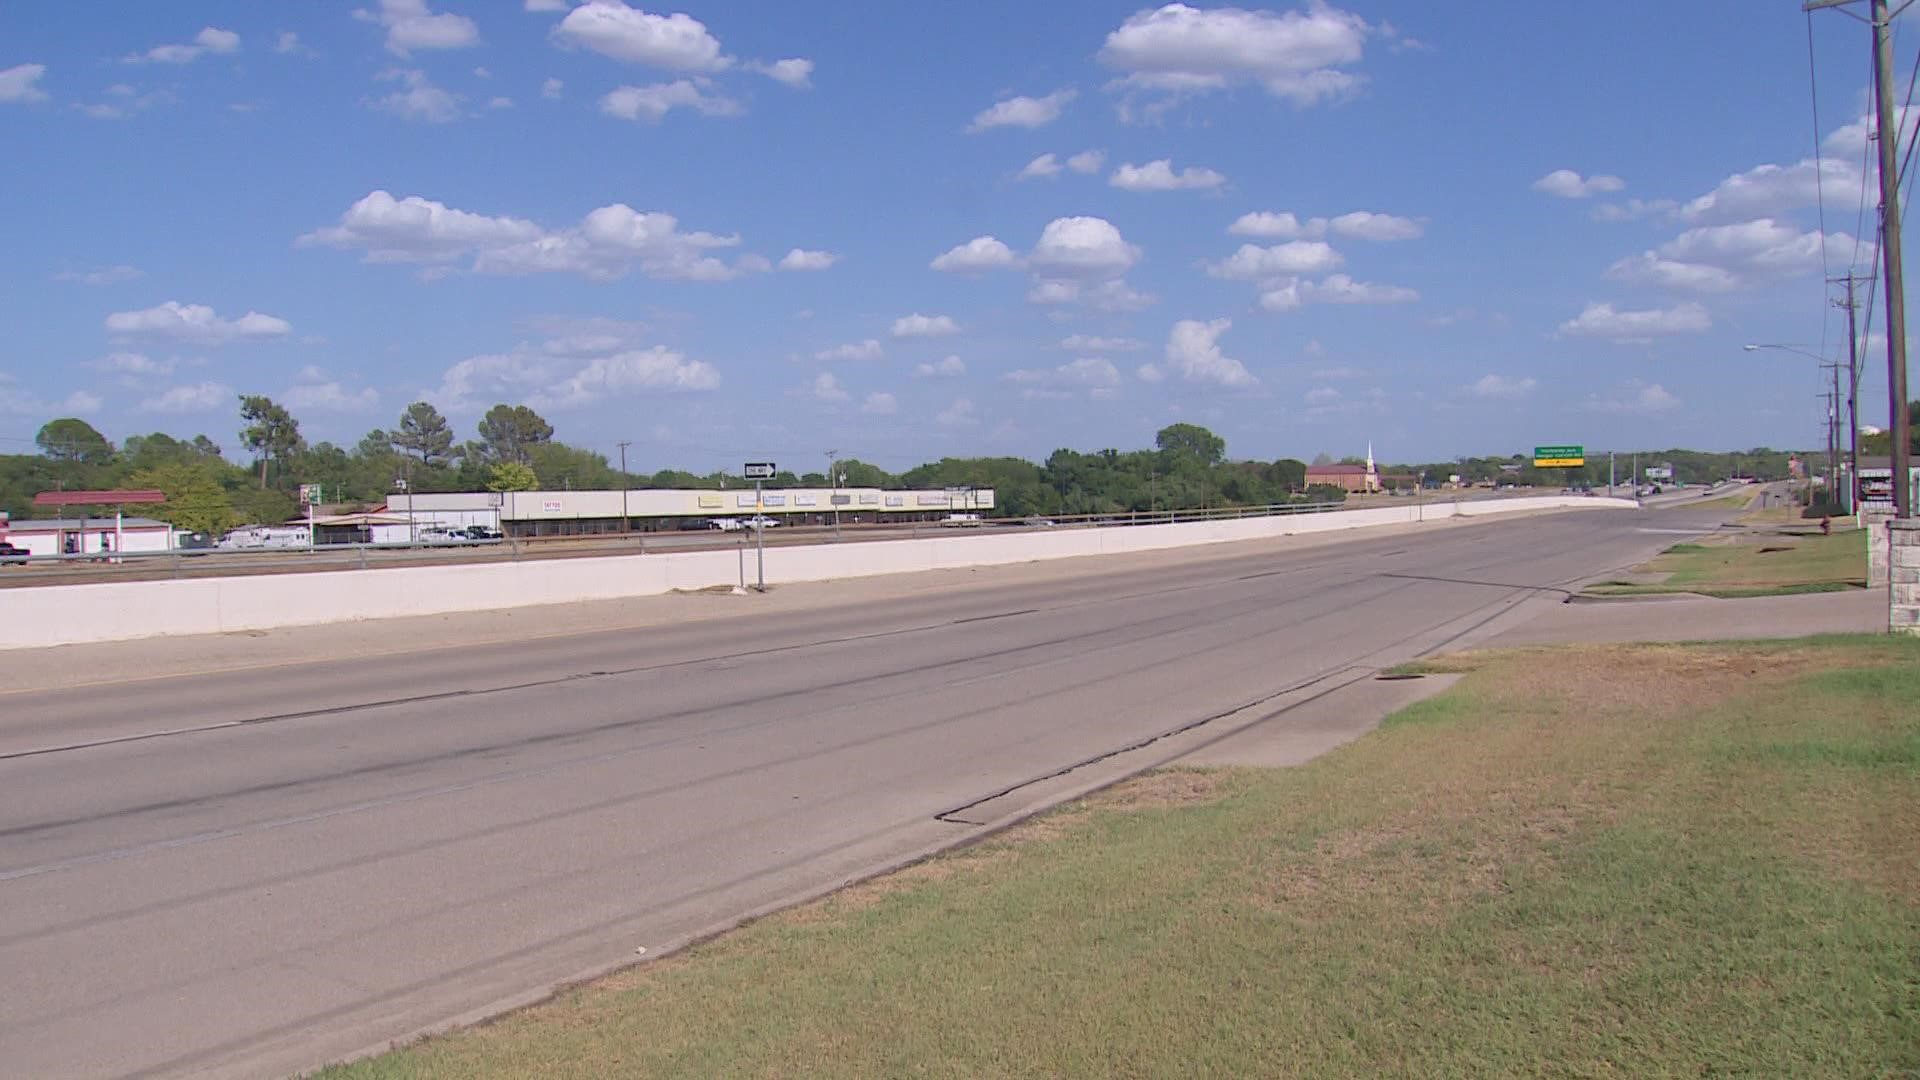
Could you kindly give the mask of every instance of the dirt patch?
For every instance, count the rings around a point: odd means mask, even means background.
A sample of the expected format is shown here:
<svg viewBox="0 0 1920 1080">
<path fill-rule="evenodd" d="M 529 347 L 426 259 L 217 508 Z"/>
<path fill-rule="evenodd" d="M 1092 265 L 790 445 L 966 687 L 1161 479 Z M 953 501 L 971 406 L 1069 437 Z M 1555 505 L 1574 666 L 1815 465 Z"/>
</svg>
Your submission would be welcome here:
<svg viewBox="0 0 1920 1080">
<path fill-rule="evenodd" d="M 1219 795 L 1233 777 L 1230 771 L 1218 769 L 1173 768 L 1148 773 L 1123 782 L 1093 797 L 1089 801 L 1095 809 L 1121 811 L 1169 808 L 1210 801 Z"/>
</svg>

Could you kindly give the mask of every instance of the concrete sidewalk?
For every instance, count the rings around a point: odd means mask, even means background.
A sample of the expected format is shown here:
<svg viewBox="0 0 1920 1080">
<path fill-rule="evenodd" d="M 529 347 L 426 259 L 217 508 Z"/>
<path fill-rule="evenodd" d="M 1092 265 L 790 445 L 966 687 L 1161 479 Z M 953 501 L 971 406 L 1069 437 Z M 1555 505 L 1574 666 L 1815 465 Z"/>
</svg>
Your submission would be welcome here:
<svg viewBox="0 0 1920 1080">
<path fill-rule="evenodd" d="M 1784 638 L 1833 633 L 1877 633 L 1886 630 L 1888 596 L 1883 589 L 1729 600 L 1677 595 L 1591 603 L 1547 603 L 1543 598 L 1515 611 L 1490 635 L 1467 643 L 1468 650 L 1578 644 Z M 1301 764 L 1367 733 L 1393 712 L 1452 687 L 1458 676 L 1427 676 L 1403 680 L 1364 679 L 1287 713 L 1245 729 L 1182 758 L 1179 764 L 1201 766 L 1288 766 Z"/>
<path fill-rule="evenodd" d="M 1834 633 L 1875 633 L 1887 630 L 1888 596 L 1885 588 L 1839 592 L 1736 599 L 1720 599 L 1688 595 L 1654 596 L 1556 605 L 1524 623 L 1479 644 L 1482 648 L 1495 648 L 1558 644 L 1782 638 Z"/>
</svg>

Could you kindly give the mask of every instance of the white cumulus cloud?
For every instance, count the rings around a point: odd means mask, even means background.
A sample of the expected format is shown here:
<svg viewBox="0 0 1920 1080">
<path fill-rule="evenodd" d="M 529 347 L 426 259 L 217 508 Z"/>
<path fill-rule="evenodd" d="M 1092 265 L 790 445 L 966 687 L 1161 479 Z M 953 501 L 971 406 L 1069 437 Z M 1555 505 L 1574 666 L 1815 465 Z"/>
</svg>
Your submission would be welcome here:
<svg viewBox="0 0 1920 1080">
<path fill-rule="evenodd" d="M 1578 199 L 1587 198 L 1595 194 L 1616 192 L 1625 188 L 1625 182 L 1619 177 L 1605 174 L 1583 177 L 1572 169 L 1558 169 L 1535 181 L 1532 186 L 1534 190 L 1561 198 Z"/>
<path fill-rule="evenodd" d="M 1649 383 L 1639 380 L 1630 380 L 1605 395 L 1590 395 L 1581 406 L 1587 411 L 1612 414 L 1649 414 L 1669 411 L 1679 406 L 1681 400 L 1658 383 Z"/>
<path fill-rule="evenodd" d="M 1711 319 L 1706 309 L 1698 303 L 1685 303 L 1665 309 L 1617 310 L 1609 303 L 1589 303 L 1578 317 L 1560 325 L 1561 335 L 1602 338 L 1620 343 L 1643 342 L 1656 337 L 1705 332 L 1711 327 Z"/>
<path fill-rule="evenodd" d="M 600 102 L 601 112 L 622 119 L 658 123 L 674 108 L 689 108 L 705 116 L 738 116 L 744 111 L 740 103 L 719 93 L 710 93 L 692 80 L 681 79 L 668 83 L 660 83 L 643 86 L 622 85 L 604 96 Z"/>
<path fill-rule="evenodd" d="M 861 413 L 872 415 L 892 415 L 898 411 L 898 403 L 894 394 L 886 392 L 870 392 L 865 397 L 860 408 Z"/>
<path fill-rule="evenodd" d="M 121 264 L 84 271 L 66 271 L 55 274 L 56 280 L 94 286 L 103 286 L 143 278 L 144 272 L 133 266 Z"/>
<path fill-rule="evenodd" d="M 1318 282 L 1300 278 L 1286 278 L 1270 282 L 1261 295 L 1261 307 L 1271 311 L 1290 311 L 1310 303 L 1384 305 L 1415 302 L 1420 298 L 1417 291 L 1406 287 L 1357 281 L 1345 274 L 1332 274 Z"/>
<path fill-rule="evenodd" d="M 283 338 L 291 332 L 291 325 L 284 319 L 252 311 L 232 320 L 220 318 L 212 308 L 204 305 L 183 305 L 173 300 L 151 308 L 110 314 L 105 319 L 106 331 L 117 339 L 146 339 L 205 345 L 221 345 L 242 341 L 253 341 Z"/>
<path fill-rule="evenodd" d="M 432 12 L 425 0 L 379 0 L 377 11 L 357 10 L 354 14 L 356 18 L 382 26 L 387 30 L 385 48 L 394 55 L 407 56 L 414 50 L 439 50 L 471 47 L 480 43 L 478 28 L 472 19 L 457 14 Z"/>
<path fill-rule="evenodd" d="M 1022 386 L 1022 397 L 1043 399 L 1076 397 L 1082 394 L 1095 398 L 1111 396 L 1121 381 L 1120 372 L 1110 360 L 1086 356 L 1052 368 L 1014 370 L 1003 376 L 1003 380 Z"/>
<path fill-rule="evenodd" d="M 636 264 L 645 276 L 665 280 L 725 281 L 738 277 L 758 264 L 728 265 L 712 255 L 713 250 L 739 246 L 739 236 L 682 231 L 676 218 L 669 213 L 637 211 L 622 203 L 592 210 L 576 227 L 551 231 L 524 219 L 473 214 L 413 195 L 399 200 L 384 191 L 374 191 L 345 211 L 339 224 L 300 236 L 299 244 L 365 250 L 367 261 L 436 264 L 471 259 L 474 272 L 507 275 L 559 272 L 575 273 L 598 281 L 621 277 Z"/>
<path fill-rule="evenodd" d="M 542 82 L 541 89 L 541 97 L 551 100 L 556 100 L 562 97 L 564 90 L 564 82 L 556 77 L 549 77 Z"/>
<path fill-rule="evenodd" d="M 1058 118 L 1065 106 L 1078 95 L 1073 89 L 1064 89 L 1041 97 L 1018 96 L 1000 101 L 976 115 L 966 130 L 971 133 L 978 133 L 995 128 L 1008 126 L 1030 128 L 1042 127 Z"/>
<path fill-rule="evenodd" d="M 1064 169 L 1054 153 L 1044 153 L 1033 159 L 1016 174 L 1016 180 L 1056 177 Z"/>
<path fill-rule="evenodd" d="M 1471 391 L 1474 396 L 1493 399 L 1514 399 L 1523 397 L 1533 392 L 1537 385 L 1537 380 L 1529 376 L 1516 377 L 1490 373 L 1484 376 L 1471 385 Z"/>
<path fill-rule="evenodd" d="M 1361 17 L 1317 0 L 1303 10 L 1276 13 L 1227 7 L 1204 10 L 1177 2 L 1133 14 L 1108 36 L 1098 56 L 1101 63 L 1123 74 L 1123 85 L 1185 93 L 1211 91 L 1246 82 L 1257 83 L 1277 97 L 1303 107 L 1350 93 L 1360 84 L 1360 77 L 1344 69 L 1359 62 L 1372 27 Z"/>
<path fill-rule="evenodd" d="M 111 353 L 86 365 L 99 370 L 112 372 L 135 378 L 171 375 L 176 370 L 177 361 L 171 358 L 157 359 L 143 353 L 122 351 Z"/>
<path fill-rule="evenodd" d="M 1424 235 L 1424 226 L 1409 218 L 1362 210 L 1341 215 L 1331 219 L 1330 228 L 1335 235 L 1380 242 L 1414 239 Z"/>
<path fill-rule="evenodd" d="M 1069 157 L 1066 162 L 1068 168 L 1077 173 L 1088 175 L 1098 173 L 1104 165 L 1106 154 L 1105 150 L 1093 149 L 1075 154 Z"/>
<path fill-rule="evenodd" d="M 1813 206 L 1824 196 L 1828 202 L 1843 205 L 1859 196 L 1862 178 L 1858 165 L 1840 158 L 1805 159 L 1791 166 L 1764 164 L 1721 181 L 1713 190 L 1681 205 L 1680 214 L 1692 223 L 1735 222 L 1780 215 L 1799 208 Z"/>
<path fill-rule="evenodd" d="M 807 393 L 815 399 L 826 402 L 840 402 L 846 400 L 851 396 L 839 383 L 835 375 L 829 372 L 820 372 L 813 378 Z"/>
<path fill-rule="evenodd" d="M 1047 276 L 1104 278 L 1118 276 L 1137 264 L 1141 256 L 1139 248 L 1125 241 L 1119 229 L 1106 219 L 1088 216 L 1055 218 L 1045 226 L 1039 241 L 1029 255 L 1028 262 L 1038 272 Z"/>
<path fill-rule="evenodd" d="M 1006 244 L 989 235 L 977 237 L 935 258 L 929 266 L 936 271 L 960 273 L 977 273 L 983 271 L 1018 266 L 1020 261 Z"/>
<path fill-rule="evenodd" d="M 241 36 L 235 32 L 215 27 L 206 27 L 201 30 L 190 44 L 166 44 L 154 47 L 145 53 L 127 58 L 133 62 L 146 61 L 155 63 L 184 64 L 190 63 L 207 54 L 232 54 L 241 48 Z"/>
<path fill-rule="evenodd" d="M 432 83 L 424 72 L 416 69 L 383 71 L 377 78 L 383 81 L 399 81 L 402 88 L 369 101 L 373 107 L 405 119 L 437 123 L 453 122 L 461 117 L 460 96 Z"/>
<path fill-rule="evenodd" d="M 1615 262 L 1606 273 L 1610 279 L 1700 293 L 1732 292 L 1764 282 L 1821 270 L 1823 238 L 1817 230 L 1802 230 L 1781 220 L 1762 218 L 1730 224 L 1692 228 L 1654 249 Z M 1845 233 L 1830 232 L 1823 239 L 1828 259 L 1845 263 L 1853 257 L 1854 239 Z M 1863 258 L 1871 262 L 1873 244 L 1862 244 Z"/>
<path fill-rule="evenodd" d="M 1191 189 L 1204 190 L 1218 187 L 1226 182 L 1226 177 L 1214 170 L 1202 167 L 1189 166 L 1176 172 L 1172 167 L 1170 159 L 1158 159 L 1141 166 L 1125 163 L 1119 166 L 1109 178 L 1110 185 L 1127 191 L 1144 192 Z"/>
<path fill-rule="evenodd" d="M 554 39 L 565 44 L 579 46 L 612 58 L 669 70 L 691 72 L 715 72 L 731 67 L 733 59 L 723 54 L 720 43 L 699 20 L 685 14 L 657 15 L 630 7 L 620 0 L 599 0 L 573 8 L 553 31 Z"/>
<path fill-rule="evenodd" d="M 839 255 L 824 251 L 793 248 L 778 262 L 779 269 L 787 271 L 823 271 L 832 267 L 838 261 Z"/>
<path fill-rule="evenodd" d="M 968 367 L 958 355 L 950 355 L 937 362 L 922 362 L 916 365 L 913 374 L 919 378 L 946 378 L 964 376 Z"/>
<path fill-rule="evenodd" d="M 844 361 L 860 361 L 879 360 L 883 354 L 881 343 L 875 339 L 866 339 L 861 341 L 841 345 L 819 351 L 814 354 L 814 359 L 821 362 Z"/>
<path fill-rule="evenodd" d="M 1313 218 L 1303 221 L 1290 212 L 1271 212 L 1262 211 L 1243 214 L 1228 229 L 1229 234 L 1270 239 L 1317 239 L 1326 236 L 1328 225 L 1326 218 Z"/>
<path fill-rule="evenodd" d="M 1258 279 L 1324 272 L 1340 266 L 1345 261 L 1339 252 L 1323 241 L 1297 240 L 1265 247 L 1245 243 L 1228 260 L 1207 266 L 1212 276 L 1233 279 Z"/>
<path fill-rule="evenodd" d="M 1180 374 L 1187 381 L 1235 388 L 1257 385 L 1259 381 L 1239 360 L 1225 356 L 1217 341 L 1232 325 L 1231 320 L 1222 318 L 1206 322 L 1195 320 L 1177 321 L 1171 331 L 1165 353 L 1168 371 Z"/>
<path fill-rule="evenodd" d="M 811 89 L 811 75 L 814 69 L 814 63 L 810 60 L 802 58 L 789 58 L 771 62 L 752 62 L 745 66 L 794 89 Z"/>
<path fill-rule="evenodd" d="M 895 320 L 891 328 L 892 336 L 899 338 L 944 336 L 959 332 L 960 328 L 954 319 L 945 315 L 930 316 L 914 313 Z"/>
<path fill-rule="evenodd" d="M 968 398 L 957 398 L 945 409 L 936 414 L 935 420 L 938 425 L 948 428 L 961 428 L 975 426 L 980 422 L 973 403 Z"/>
<path fill-rule="evenodd" d="M 139 411 L 157 413 L 194 413 L 232 407 L 236 399 L 234 388 L 212 380 L 197 383 L 171 387 L 157 395 L 146 398 L 138 405 Z"/>
<path fill-rule="evenodd" d="M 681 353 L 661 346 L 631 350 L 592 359 L 582 368 L 543 389 L 529 399 L 529 404 L 538 407 L 562 408 L 593 404 L 611 396 L 619 396 L 635 391 L 662 391 L 679 392 L 712 390 L 722 382 L 718 370 L 704 361 L 690 360 Z"/>
<path fill-rule="evenodd" d="M 37 83 L 45 74 L 47 67 L 41 64 L 22 64 L 0 70 L 0 103 L 29 103 L 47 100 L 49 95 L 38 87 Z"/>
<path fill-rule="evenodd" d="M 1063 339 L 1060 343 L 1061 348 L 1068 351 L 1085 352 L 1135 351 L 1145 348 L 1145 343 L 1131 338 L 1117 337 L 1104 337 L 1080 334 L 1073 334 Z"/>
</svg>

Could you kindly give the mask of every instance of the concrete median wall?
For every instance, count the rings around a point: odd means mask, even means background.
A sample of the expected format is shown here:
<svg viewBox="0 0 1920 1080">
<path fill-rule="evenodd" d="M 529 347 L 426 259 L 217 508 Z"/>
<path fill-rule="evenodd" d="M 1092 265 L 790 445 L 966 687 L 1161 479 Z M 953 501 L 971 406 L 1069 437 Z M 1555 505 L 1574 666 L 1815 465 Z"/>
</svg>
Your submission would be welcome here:
<svg viewBox="0 0 1920 1080">
<path fill-rule="evenodd" d="M 19 588 L 0 592 L 0 650 L 164 636 L 232 632 L 629 597 L 736 584 L 739 572 L 738 553 L 727 550 L 270 575 Z M 1595 498 L 1537 497 L 1471 503 L 1411 505 L 1326 513 L 1093 529 L 1072 528 L 1014 533 L 966 530 L 932 538 L 771 548 L 766 553 L 767 580 L 775 584 L 1133 552 L 1389 525 L 1565 509 L 1634 508 L 1632 501 Z"/>
</svg>

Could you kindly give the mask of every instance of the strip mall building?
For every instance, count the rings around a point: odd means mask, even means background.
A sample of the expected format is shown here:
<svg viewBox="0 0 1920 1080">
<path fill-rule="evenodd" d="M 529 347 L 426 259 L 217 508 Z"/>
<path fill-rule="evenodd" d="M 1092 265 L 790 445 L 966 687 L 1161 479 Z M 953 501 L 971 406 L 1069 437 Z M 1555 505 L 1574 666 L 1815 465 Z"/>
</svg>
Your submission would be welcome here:
<svg viewBox="0 0 1920 1080">
<path fill-rule="evenodd" d="M 996 505 L 992 488 L 889 490 L 873 488 L 802 488 L 763 491 L 675 489 L 394 494 L 379 514 L 411 520 L 415 528 L 485 526 L 518 537 L 586 535 L 632 531 L 671 531 L 706 527 L 715 518 L 745 518 L 759 513 L 792 524 L 831 524 L 837 515 L 842 524 L 871 524 L 945 520 L 953 514 L 991 515 Z"/>
</svg>

